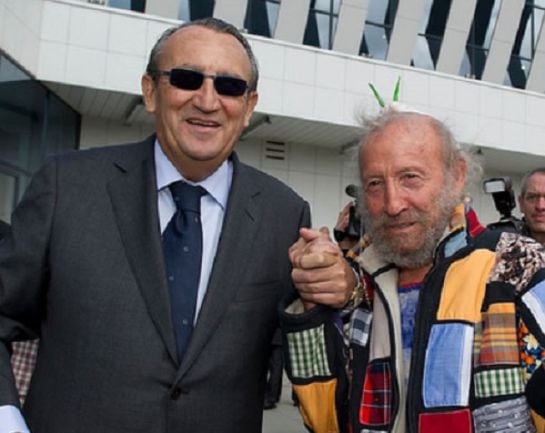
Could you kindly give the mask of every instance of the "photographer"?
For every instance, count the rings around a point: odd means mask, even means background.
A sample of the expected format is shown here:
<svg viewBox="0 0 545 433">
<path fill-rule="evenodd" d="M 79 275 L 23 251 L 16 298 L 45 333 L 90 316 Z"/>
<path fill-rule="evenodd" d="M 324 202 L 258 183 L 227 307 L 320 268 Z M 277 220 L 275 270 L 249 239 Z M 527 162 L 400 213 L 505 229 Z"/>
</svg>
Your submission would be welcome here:
<svg viewBox="0 0 545 433">
<path fill-rule="evenodd" d="M 362 236 L 364 232 L 358 210 L 358 197 L 360 193 L 360 189 L 356 185 L 350 184 L 345 189 L 346 194 L 355 199 L 347 203 L 340 212 L 335 226 L 333 231 L 334 237 L 342 251 L 346 255 L 348 251 L 355 247 Z"/>
<path fill-rule="evenodd" d="M 518 198 L 520 210 L 524 217 L 524 234 L 533 238 L 543 245 L 545 245 L 545 167 L 541 167 L 526 173 L 521 182 L 521 193 Z"/>
</svg>

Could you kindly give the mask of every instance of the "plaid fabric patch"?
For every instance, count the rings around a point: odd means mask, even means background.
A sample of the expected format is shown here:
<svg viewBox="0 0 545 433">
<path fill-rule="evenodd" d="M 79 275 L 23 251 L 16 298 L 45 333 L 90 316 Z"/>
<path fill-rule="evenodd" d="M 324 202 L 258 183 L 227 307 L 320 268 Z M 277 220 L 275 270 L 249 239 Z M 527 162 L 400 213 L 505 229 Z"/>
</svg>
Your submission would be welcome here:
<svg viewBox="0 0 545 433">
<path fill-rule="evenodd" d="M 519 355 L 517 347 L 517 333 L 515 317 L 515 307 L 513 303 L 500 303 L 496 304 L 492 304 L 487 312 L 483 312 L 480 332 L 476 332 L 475 336 L 483 339 L 475 344 L 479 349 L 479 356 L 475 358 L 476 366 L 485 366 L 505 364 L 510 365 L 518 365 L 519 361 Z"/>
<path fill-rule="evenodd" d="M 514 286 L 517 291 L 521 291 L 529 282 L 537 270 L 543 267 L 545 263 L 545 251 L 542 246 L 529 238 L 523 237 L 513 233 L 503 232 L 496 247 L 496 255 L 499 259 L 497 264 L 490 275 L 490 281 L 500 281 L 508 283 Z"/>
<path fill-rule="evenodd" d="M 331 371 L 328 364 L 327 355 L 325 345 L 324 324 L 318 327 L 299 332 L 288 333 L 287 337 L 292 374 L 296 378 L 310 378 L 316 376 L 331 376 Z"/>
<path fill-rule="evenodd" d="M 365 346 L 368 341 L 370 330 L 370 326 L 372 318 L 372 312 L 366 309 L 361 308 L 357 308 L 353 313 L 351 317 L 350 326 L 350 330 L 349 334 L 350 342 L 361 346 Z"/>
<path fill-rule="evenodd" d="M 36 361 L 39 340 L 16 342 L 12 343 L 12 353 L 11 357 L 12 369 L 14 374 L 16 387 L 19 393 L 19 398 L 22 406 L 25 400 Z"/>
<path fill-rule="evenodd" d="M 481 398 L 515 394 L 519 394 L 524 391 L 524 387 L 520 368 L 514 367 L 515 368 L 498 369 L 494 369 L 482 371 L 475 374 L 475 391 L 476 397 Z"/>
<path fill-rule="evenodd" d="M 382 361 L 374 361 L 368 365 L 365 377 L 359 415 L 361 424 L 372 426 L 389 424 L 391 420 L 392 389 L 391 382 L 391 375 L 389 363 Z"/>
</svg>

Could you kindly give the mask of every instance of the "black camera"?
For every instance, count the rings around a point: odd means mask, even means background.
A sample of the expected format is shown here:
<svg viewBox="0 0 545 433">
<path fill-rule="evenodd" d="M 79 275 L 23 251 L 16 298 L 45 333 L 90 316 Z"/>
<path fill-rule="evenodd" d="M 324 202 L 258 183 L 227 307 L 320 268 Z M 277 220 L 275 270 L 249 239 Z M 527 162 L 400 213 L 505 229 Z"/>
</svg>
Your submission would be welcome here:
<svg viewBox="0 0 545 433">
<path fill-rule="evenodd" d="M 488 227 L 494 229 L 500 229 L 506 231 L 510 231 L 522 234 L 524 225 L 522 220 L 513 216 L 512 211 L 516 205 L 514 192 L 512 188 L 511 178 L 507 176 L 502 177 L 491 178 L 483 181 L 483 188 L 485 193 L 492 195 L 496 209 L 500 214 L 500 220 L 494 223 L 489 224 Z"/>
<path fill-rule="evenodd" d="M 349 213 L 349 220 L 348 225 L 346 231 L 346 235 L 350 238 L 355 240 L 359 240 L 363 233 L 361 219 L 359 212 L 359 202 L 361 195 L 361 189 L 353 184 L 349 184 L 345 189 L 345 193 L 350 197 L 354 198 L 354 203 L 350 206 Z"/>
</svg>

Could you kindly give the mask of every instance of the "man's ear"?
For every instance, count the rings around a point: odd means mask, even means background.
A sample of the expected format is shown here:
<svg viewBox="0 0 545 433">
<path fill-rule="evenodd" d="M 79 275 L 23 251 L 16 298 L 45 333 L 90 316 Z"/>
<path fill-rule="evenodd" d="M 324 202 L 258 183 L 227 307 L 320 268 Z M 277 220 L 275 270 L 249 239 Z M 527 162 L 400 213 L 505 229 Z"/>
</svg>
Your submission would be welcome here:
<svg viewBox="0 0 545 433">
<path fill-rule="evenodd" d="M 258 100 L 258 95 L 257 91 L 251 91 L 247 96 L 247 105 L 244 122 L 244 127 L 248 127 L 250 123 L 250 120 Z"/>
<path fill-rule="evenodd" d="M 467 162 L 463 159 L 459 159 L 456 163 L 454 168 L 455 182 L 455 187 L 456 191 L 460 196 L 464 189 L 467 173 Z"/>
<path fill-rule="evenodd" d="M 154 113 L 156 108 L 156 84 L 152 77 L 148 74 L 143 74 L 141 81 L 141 85 L 143 98 L 146 110 L 150 113 Z"/>
<path fill-rule="evenodd" d="M 518 201 L 519 209 L 522 210 L 523 204 L 523 198 L 521 193 L 519 196 L 518 194 Z"/>
</svg>

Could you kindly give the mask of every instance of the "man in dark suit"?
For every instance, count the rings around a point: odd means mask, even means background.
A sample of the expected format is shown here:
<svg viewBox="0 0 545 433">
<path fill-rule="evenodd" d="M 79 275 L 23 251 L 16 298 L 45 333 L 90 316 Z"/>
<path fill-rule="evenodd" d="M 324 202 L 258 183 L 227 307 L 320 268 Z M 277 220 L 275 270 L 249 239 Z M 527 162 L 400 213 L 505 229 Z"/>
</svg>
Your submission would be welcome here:
<svg viewBox="0 0 545 433">
<path fill-rule="evenodd" d="M 12 218 L 13 241 L 0 249 L 0 431 L 25 431 L 24 419 L 34 433 L 139 433 L 187 432 L 258 433 L 261 429 L 266 366 L 272 336 L 277 326 L 277 304 L 292 288 L 287 250 L 297 238 L 300 227 L 309 225 L 309 205 L 281 182 L 239 162 L 232 150 L 257 103 L 257 66 L 249 45 L 235 28 L 219 20 L 206 19 L 165 32 L 152 51 L 142 85 L 146 109 L 155 116 L 156 134 L 143 142 L 79 152 L 52 159 L 38 172 Z M 201 188 L 202 256 L 192 322 L 178 321 L 172 275 L 179 271 L 168 266 L 172 259 L 163 244 L 178 212 L 171 191 L 173 182 L 181 181 Z M 21 417 L 17 395 L 9 365 L 8 342 L 36 337 L 41 337 L 36 367 Z M 181 329 L 192 329 L 187 347 L 180 344 Z"/>
</svg>

